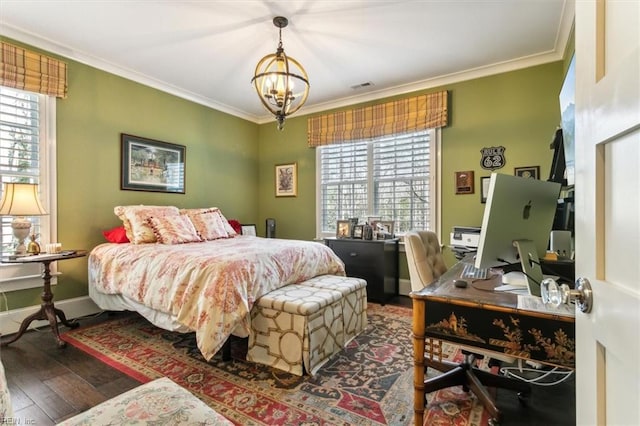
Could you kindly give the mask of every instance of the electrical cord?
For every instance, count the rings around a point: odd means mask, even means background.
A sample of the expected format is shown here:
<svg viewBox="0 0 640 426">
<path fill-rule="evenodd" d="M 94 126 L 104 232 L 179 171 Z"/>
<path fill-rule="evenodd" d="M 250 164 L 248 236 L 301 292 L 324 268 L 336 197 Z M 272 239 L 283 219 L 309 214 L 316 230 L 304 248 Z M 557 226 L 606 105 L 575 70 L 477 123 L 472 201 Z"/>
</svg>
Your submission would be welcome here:
<svg viewBox="0 0 640 426">
<path fill-rule="evenodd" d="M 500 368 L 500 372 L 505 376 L 515 378 L 524 382 L 540 386 L 555 386 L 565 381 L 573 374 L 573 370 L 567 370 L 554 367 L 550 370 L 546 371 L 541 371 L 534 368 L 523 368 L 520 366 L 515 367 L 504 367 Z M 523 375 L 515 373 L 514 371 L 518 371 L 522 373 L 538 373 L 538 377 L 528 378 Z M 560 375 L 560 378 L 553 381 L 549 381 L 543 382 L 544 379 L 554 376 L 555 375 Z"/>
</svg>

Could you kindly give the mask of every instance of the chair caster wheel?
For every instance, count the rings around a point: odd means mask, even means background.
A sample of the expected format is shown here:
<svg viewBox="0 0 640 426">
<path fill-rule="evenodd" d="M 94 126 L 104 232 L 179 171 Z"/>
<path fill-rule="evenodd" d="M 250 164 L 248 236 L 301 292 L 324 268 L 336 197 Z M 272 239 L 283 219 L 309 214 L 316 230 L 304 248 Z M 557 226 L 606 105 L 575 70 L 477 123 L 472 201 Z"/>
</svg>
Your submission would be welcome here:
<svg viewBox="0 0 640 426">
<path fill-rule="evenodd" d="M 498 420 L 494 418 L 490 418 L 488 421 L 488 426 L 499 426 L 499 420 Z"/>
<path fill-rule="evenodd" d="M 530 395 L 531 394 L 523 392 L 519 392 L 517 393 L 518 401 L 523 405 L 527 405 L 528 403 L 528 399 Z"/>
</svg>

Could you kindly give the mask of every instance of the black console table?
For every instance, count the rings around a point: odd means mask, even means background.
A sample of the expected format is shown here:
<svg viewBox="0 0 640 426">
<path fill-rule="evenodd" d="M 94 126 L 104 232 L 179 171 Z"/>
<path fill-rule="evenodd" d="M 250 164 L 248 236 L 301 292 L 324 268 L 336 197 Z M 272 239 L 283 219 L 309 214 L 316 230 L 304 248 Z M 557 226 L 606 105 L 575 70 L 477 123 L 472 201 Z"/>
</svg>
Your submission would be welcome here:
<svg viewBox="0 0 640 426">
<path fill-rule="evenodd" d="M 398 260 L 399 244 L 398 239 L 378 240 L 370 240 L 327 238 L 324 242 L 344 261 L 347 276 L 361 278 L 367 280 L 367 300 L 373 302 L 384 304 L 388 300 L 398 294 L 399 270 Z"/>
</svg>

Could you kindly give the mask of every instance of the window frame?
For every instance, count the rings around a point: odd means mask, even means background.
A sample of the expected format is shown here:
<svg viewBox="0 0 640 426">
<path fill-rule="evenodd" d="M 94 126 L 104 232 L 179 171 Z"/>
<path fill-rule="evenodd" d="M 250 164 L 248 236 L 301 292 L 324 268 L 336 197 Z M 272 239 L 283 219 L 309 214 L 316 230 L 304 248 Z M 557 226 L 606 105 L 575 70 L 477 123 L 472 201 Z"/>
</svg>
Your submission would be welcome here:
<svg viewBox="0 0 640 426">
<path fill-rule="evenodd" d="M 39 154 L 40 158 L 39 171 L 39 182 L 40 200 L 48 215 L 39 216 L 40 224 L 40 242 L 41 246 L 49 242 L 57 242 L 57 204 L 56 155 L 57 151 L 56 126 L 56 97 L 30 92 L 38 97 L 41 122 L 39 124 Z M 38 264 L 0 264 L 1 275 L 0 282 L 0 291 L 8 292 L 26 289 L 42 287 L 42 266 Z M 54 262 L 51 267 L 52 278 L 51 285 L 57 284 L 57 267 Z M 20 89 L 6 88 L 19 92 L 29 92 Z"/>
<path fill-rule="evenodd" d="M 428 130 L 430 143 L 429 148 L 431 161 L 430 162 L 430 175 L 429 190 L 435 205 L 430 207 L 431 215 L 428 224 L 429 229 L 440 235 L 441 219 L 441 157 L 442 133 L 440 128 L 433 128 Z M 316 239 L 321 240 L 326 238 L 335 237 L 335 231 L 322 231 L 322 190 L 321 150 L 316 148 L 316 207 L 315 211 L 316 215 Z M 368 184 L 370 188 L 373 187 L 373 172 L 368 173 Z M 370 169 L 373 159 L 370 149 L 367 161 Z M 368 199 L 369 210 L 373 204 L 372 200 Z M 404 233 L 396 233 L 396 236 L 402 237 Z M 370 212 L 368 216 L 377 216 Z"/>
</svg>

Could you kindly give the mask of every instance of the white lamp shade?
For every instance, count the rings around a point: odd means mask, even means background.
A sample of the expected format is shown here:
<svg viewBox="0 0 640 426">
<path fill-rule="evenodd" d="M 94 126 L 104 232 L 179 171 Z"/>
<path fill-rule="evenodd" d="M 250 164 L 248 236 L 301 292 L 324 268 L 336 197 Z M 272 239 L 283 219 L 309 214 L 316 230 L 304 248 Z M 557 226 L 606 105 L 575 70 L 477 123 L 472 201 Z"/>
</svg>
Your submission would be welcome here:
<svg viewBox="0 0 640 426">
<path fill-rule="evenodd" d="M 27 216 L 46 215 L 47 213 L 41 204 L 38 195 L 38 185 L 29 183 L 5 183 L 1 201 L 0 202 L 0 215 L 21 216 Z"/>
</svg>

